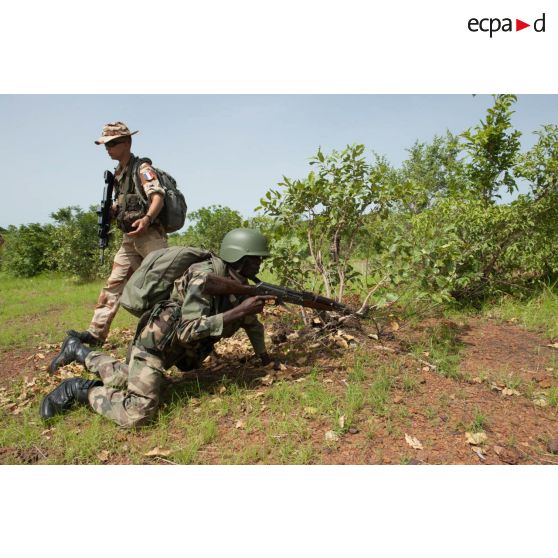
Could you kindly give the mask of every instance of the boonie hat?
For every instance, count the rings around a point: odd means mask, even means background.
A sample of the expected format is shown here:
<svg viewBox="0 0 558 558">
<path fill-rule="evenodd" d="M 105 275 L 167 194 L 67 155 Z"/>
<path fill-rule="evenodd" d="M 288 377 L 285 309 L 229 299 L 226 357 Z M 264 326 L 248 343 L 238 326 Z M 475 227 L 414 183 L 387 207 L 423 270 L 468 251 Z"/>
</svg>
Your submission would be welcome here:
<svg viewBox="0 0 558 558">
<path fill-rule="evenodd" d="M 102 136 L 97 140 L 95 140 L 95 144 L 99 145 L 104 144 L 111 141 L 121 137 L 130 136 L 139 132 L 137 131 L 131 132 L 125 123 L 119 121 L 117 122 L 109 123 L 104 126 L 102 132 Z"/>
</svg>

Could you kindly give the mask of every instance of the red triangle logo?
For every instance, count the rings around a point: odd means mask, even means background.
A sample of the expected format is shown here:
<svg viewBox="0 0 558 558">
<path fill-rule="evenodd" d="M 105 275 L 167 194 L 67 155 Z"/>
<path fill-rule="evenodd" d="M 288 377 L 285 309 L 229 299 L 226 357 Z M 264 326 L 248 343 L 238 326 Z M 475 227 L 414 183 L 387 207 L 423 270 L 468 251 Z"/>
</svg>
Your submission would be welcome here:
<svg viewBox="0 0 558 558">
<path fill-rule="evenodd" d="M 524 22 L 518 19 L 516 19 L 516 31 L 519 31 L 526 28 L 530 26 L 530 24 Z"/>
</svg>

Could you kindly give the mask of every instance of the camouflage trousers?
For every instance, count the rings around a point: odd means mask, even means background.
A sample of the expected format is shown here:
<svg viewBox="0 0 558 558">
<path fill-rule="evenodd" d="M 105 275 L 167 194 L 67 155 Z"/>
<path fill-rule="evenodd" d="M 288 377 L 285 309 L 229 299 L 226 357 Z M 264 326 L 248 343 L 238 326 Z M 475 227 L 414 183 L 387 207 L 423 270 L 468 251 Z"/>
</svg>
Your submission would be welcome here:
<svg viewBox="0 0 558 558">
<path fill-rule="evenodd" d="M 164 370 L 161 358 L 147 352 L 137 346 L 133 346 L 130 357 L 130 364 L 127 365 L 104 353 L 96 351 L 90 352 L 85 361 L 86 368 L 92 372 L 98 373 L 104 386 L 94 387 L 89 391 L 88 398 L 90 404 L 94 411 L 114 421 L 122 427 L 132 427 L 146 423 L 153 417 L 159 405 L 161 384 Z"/>
<path fill-rule="evenodd" d="M 90 389 L 88 396 L 89 403 L 96 412 L 114 421 L 122 427 L 131 427 L 148 422 L 154 415 L 159 405 L 161 385 L 164 377 L 164 371 L 176 363 L 184 370 L 190 370 L 201 366 L 201 361 L 212 351 L 213 341 L 203 340 L 182 346 L 176 339 L 176 326 L 180 319 L 180 306 L 174 301 L 165 301 L 154 307 L 145 326 L 140 331 L 132 346 L 128 366 L 107 354 L 97 351 L 90 352 L 85 360 L 86 369 L 99 375 L 104 385 Z"/>
<path fill-rule="evenodd" d="M 168 247 L 166 235 L 159 227 L 153 226 L 140 236 L 135 238 L 124 235 L 122 244 L 115 256 L 111 273 L 106 284 L 100 293 L 88 331 L 96 337 L 104 341 L 108 335 L 111 324 L 118 310 L 120 297 L 129 278 L 149 253 L 155 250 Z"/>
</svg>

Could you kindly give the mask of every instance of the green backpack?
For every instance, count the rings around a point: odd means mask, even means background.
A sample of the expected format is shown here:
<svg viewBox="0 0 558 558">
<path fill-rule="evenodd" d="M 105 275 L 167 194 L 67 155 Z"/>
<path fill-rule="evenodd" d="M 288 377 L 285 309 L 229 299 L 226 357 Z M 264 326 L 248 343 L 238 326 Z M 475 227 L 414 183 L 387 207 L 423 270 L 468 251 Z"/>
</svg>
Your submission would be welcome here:
<svg viewBox="0 0 558 558">
<path fill-rule="evenodd" d="M 175 179 L 167 173 L 161 169 L 153 167 L 157 175 L 160 184 L 165 191 L 164 205 L 157 219 L 161 224 L 167 233 L 172 233 L 182 228 L 185 222 L 187 210 L 187 205 L 184 196 L 178 188 Z M 148 207 L 148 202 L 139 178 L 139 169 L 142 163 L 153 164 L 149 158 L 138 158 L 134 161 L 131 175 L 134 183 L 135 191 L 138 194 L 146 208 Z"/>
<path fill-rule="evenodd" d="M 175 280 L 182 276 L 192 264 L 212 258 L 216 267 L 216 273 L 221 274 L 222 262 L 210 252 L 196 247 L 176 247 L 160 249 L 150 253 L 143 261 L 139 268 L 133 273 L 126 285 L 120 300 L 120 304 L 133 315 L 140 317 L 147 311 L 154 307 L 157 303 L 170 298 Z"/>
</svg>

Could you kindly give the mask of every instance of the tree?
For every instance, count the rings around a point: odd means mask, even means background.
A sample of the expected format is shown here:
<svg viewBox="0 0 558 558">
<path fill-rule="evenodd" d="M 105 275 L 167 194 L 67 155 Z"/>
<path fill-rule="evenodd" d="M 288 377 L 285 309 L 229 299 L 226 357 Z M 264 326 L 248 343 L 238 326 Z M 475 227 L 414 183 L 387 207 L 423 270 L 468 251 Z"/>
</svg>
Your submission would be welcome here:
<svg viewBox="0 0 558 558">
<path fill-rule="evenodd" d="M 408 150 L 409 156 L 403 163 L 398 175 L 398 181 L 400 188 L 401 205 L 403 209 L 412 213 L 417 213 L 431 206 L 439 198 L 463 190 L 463 164 L 459 157 L 461 150 L 459 139 L 448 131 L 445 137 L 435 135 L 431 143 L 417 142 Z"/>
<path fill-rule="evenodd" d="M 534 133 L 538 136 L 538 141 L 527 153 L 523 154 L 519 157 L 516 173 L 521 177 L 529 181 L 531 188 L 534 197 L 539 198 L 550 193 L 558 194 L 558 125 L 546 125 Z"/>
<path fill-rule="evenodd" d="M 49 216 L 56 222 L 46 254 L 50 267 L 69 274 L 82 281 L 106 276 L 119 243 L 118 238 L 121 234 L 119 230 L 113 227 L 111 231 L 110 243 L 105 255 L 105 264 L 101 267 L 99 260 L 97 217 L 94 206 L 86 212 L 76 205 L 60 209 Z"/>
<path fill-rule="evenodd" d="M 36 223 L 26 225 L 22 225 L 18 227 L 12 226 L 9 227 L 5 236 L 6 243 L 4 252 L 2 256 L 2 269 L 15 276 L 26 277 L 30 277 L 38 274 L 47 269 L 53 269 L 47 257 L 47 250 L 49 245 L 52 241 L 52 235 L 55 228 L 51 225 L 43 225 Z"/>
<path fill-rule="evenodd" d="M 461 135 L 465 140 L 464 147 L 469 156 L 465 166 L 465 173 L 470 182 L 473 193 L 477 194 L 487 204 L 494 203 L 496 198 L 500 198 L 499 191 L 503 187 L 510 193 L 514 192 L 517 187 L 513 172 L 520 149 L 520 132 L 512 128 L 511 119 L 513 112 L 511 108 L 517 99 L 515 95 L 494 95 L 494 105 L 488 109 L 486 119 L 472 129 L 466 131 Z"/>
<path fill-rule="evenodd" d="M 228 207 L 224 207 L 220 205 L 211 205 L 213 206 L 203 207 L 189 215 L 189 220 L 195 223 L 190 225 L 184 234 L 176 237 L 176 242 L 182 244 L 202 247 L 217 253 L 219 250 L 221 242 L 226 233 L 233 229 L 241 227 L 245 224 L 239 212 Z"/>
<path fill-rule="evenodd" d="M 282 261 L 275 260 L 281 276 L 286 277 L 289 267 L 302 267 L 302 263 L 308 260 L 321 278 L 326 295 L 330 297 L 334 295 L 340 300 L 348 283 L 358 275 L 349 263 L 356 247 L 356 242 L 367 212 L 382 212 L 391 199 L 389 189 L 393 184 L 394 171 L 383 158 L 376 156 L 373 164 L 368 163 L 364 156 L 364 145 L 352 145 L 339 152 L 335 151 L 326 156 L 320 149 L 309 163 L 316 168 L 303 180 L 285 178 L 279 185 L 283 190 L 270 189 L 260 201 L 260 208 L 275 220 L 276 227 L 283 233 L 280 246 L 291 259 Z"/>
</svg>

